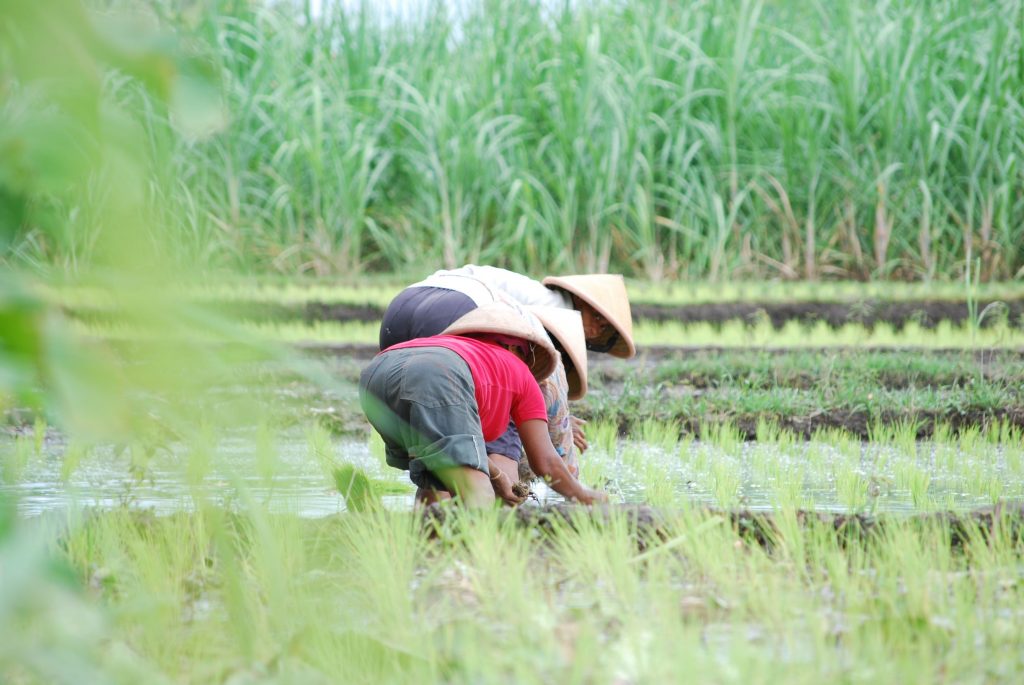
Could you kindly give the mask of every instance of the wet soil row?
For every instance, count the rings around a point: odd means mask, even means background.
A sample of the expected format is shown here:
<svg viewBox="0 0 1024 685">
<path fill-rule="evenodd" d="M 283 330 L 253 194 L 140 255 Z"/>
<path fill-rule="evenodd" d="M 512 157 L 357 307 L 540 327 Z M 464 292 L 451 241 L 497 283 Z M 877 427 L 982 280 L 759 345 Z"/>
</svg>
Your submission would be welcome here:
<svg viewBox="0 0 1024 685">
<path fill-rule="evenodd" d="M 718 324 L 740 320 L 751 324 L 767 321 L 778 329 L 793 320 L 807 325 L 824 322 L 834 329 L 850 323 L 871 327 L 884 322 L 898 330 L 912 322 L 931 329 L 944 320 L 959 325 L 972 320 L 985 327 L 1004 322 L 1017 327 L 1024 327 L 1024 300 L 982 301 L 971 307 L 966 301 L 928 300 L 894 302 L 875 300 L 850 302 L 744 302 L 667 305 L 632 303 L 632 315 L 638 321 Z M 384 310 L 377 306 L 314 302 L 292 305 L 257 302 L 237 302 L 213 306 L 231 318 L 253 321 L 302 321 L 308 323 L 319 321 L 360 322 L 379 321 Z M 86 320 L 102 320 L 110 315 L 98 309 L 79 308 L 68 312 L 70 316 Z"/>
<path fill-rule="evenodd" d="M 812 525 L 830 527 L 843 544 L 866 544 L 882 535 L 887 527 L 910 524 L 922 527 L 940 527 L 947 532 L 951 548 L 958 549 L 970 544 L 983 543 L 998 535 L 1020 540 L 1024 535 L 1024 502 L 1005 502 L 995 506 L 964 512 L 944 511 L 913 514 L 851 514 L 800 510 L 794 513 L 788 523 L 795 522 L 801 529 Z M 681 512 L 636 505 L 612 505 L 589 507 L 561 504 L 538 506 L 523 506 L 507 511 L 506 515 L 521 525 L 537 529 L 550 535 L 557 535 L 563 531 L 575 531 L 584 525 L 608 525 L 625 517 L 635 531 L 638 551 L 646 551 L 674 538 L 687 529 L 686 520 L 694 520 L 692 511 L 685 519 Z M 733 529 L 738 543 L 756 545 L 770 550 L 785 538 L 787 526 L 781 526 L 782 516 L 776 512 L 766 511 L 706 509 L 701 518 L 719 517 Z M 421 511 L 425 521 L 437 531 L 449 518 L 459 515 L 457 510 L 432 504 Z"/>
<path fill-rule="evenodd" d="M 606 355 L 592 354 L 587 358 L 591 373 L 596 369 L 607 368 L 638 363 L 660 363 L 694 354 L 713 355 L 730 355 L 749 348 L 689 345 L 639 345 L 636 358 L 624 362 Z M 361 343 L 298 343 L 295 348 L 314 355 L 351 358 L 357 361 L 369 360 L 379 351 L 376 345 Z M 868 346 L 846 347 L 837 346 L 800 348 L 767 346 L 756 348 L 758 353 L 781 356 L 795 353 L 836 355 L 854 353 L 859 355 L 877 353 L 906 352 L 908 348 L 896 347 L 874 347 Z M 962 357 L 966 355 L 981 361 L 989 361 L 994 358 L 1013 359 L 1024 359 L 1024 349 L 1016 350 L 1011 349 L 994 351 L 985 349 L 971 350 L 952 348 L 930 348 L 926 350 L 912 350 L 916 353 L 932 356 L 941 355 Z"/>
<path fill-rule="evenodd" d="M 901 412 L 880 412 L 856 409 L 822 410 L 806 415 L 795 415 L 782 413 L 762 412 L 757 415 L 724 415 L 695 417 L 687 415 L 662 416 L 658 419 L 678 423 L 681 436 L 700 436 L 704 427 L 727 422 L 733 427 L 741 440 L 752 441 L 757 440 L 759 423 L 767 422 L 801 439 L 810 440 L 823 431 L 840 430 L 863 441 L 871 441 L 873 428 L 883 425 L 912 425 L 916 427 L 915 438 L 920 441 L 930 440 L 939 426 L 950 428 L 954 436 L 968 429 L 984 428 L 1001 422 L 1024 431 L 1024 407 L 1017 407 L 951 409 L 942 411 L 909 410 Z M 640 428 L 645 417 L 623 415 L 617 418 L 620 434 L 629 434 Z"/>
<path fill-rule="evenodd" d="M 980 302 L 973 308 L 964 301 L 946 301 L 932 300 L 893 302 L 867 300 L 856 302 L 744 303 L 700 304 L 668 307 L 640 304 L 632 305 L 634 318 L 662 322 L 699 323 L 722 323 L 728 321 L 741 320 L 751 323 L 767 320 L 777 329 L 791 321 L 812 324 L 823 321 L 834 329 L 847 324 L 859 324 L 870 328 L 884 322 L 899 330 L 909 323 L 915 323 L 926 328 L 933 328 L 944 320 L 957 325 L 973 320 L 983 327 L 1005 322 L 1015 326 L 1024 326 L 1024 300 L 1004 302 Z"/>
<path fill-rule="evenodd" d="M 710 367 L 697 373 L 676 371 L 679 356 L 700 354 L 714 357 L 715 351 L 668 348 L 643 348 L 636 360 L 624 361 L 592 354 L 590 367 L 591 393 L 572 410 L 586 420 L 608 420 L 617 423 L 622 434 L 633 433 L 648 418 L 678 425 L 680 436 L 699 436 L 705 427 L 728 422 L 743 440 L 756 440 L 759 424 L 767 422 L 806 440 L 823 430 L 840 429 L 863 440 L 871 439 L 871 431 L 881 425 L 914 425 L 919 440 L 929 440 L 939 425 L 957 434 L 968 428 L 986 427 L 1001 422 L 1024 429 L 1024 395 L 1017 391 L 1021 387 L 1020 364 L 1024 352 L 919 352 L 932 359 L 944 356 L 950 366 L 938 365 L 938 371 L 888 370 L 885 374 L 874 373 L 860 382 L 866 387 L 889 391 L 908 390 L 906 406 L 884 407 L 873 401 L 843 400 L 860 368 L 833 371 L 830 381 L 814 374 L 822 359 L 835 360 L 836 350 L 813 352 L 778 351 L 776 359 L 788 369 L 797 365 L 791 355 L 808 370 L 807 376 L 779 373 L 770 377 L 739 371 L 754 353 L 721 350 L 722 368 Z M 755 411 L 732 399 L 736 388 L 762 395 L 779 387 L 814 393 L 824 384 L 831 388 L 833 396 L 824 407 L 807 409 L 764 403 Z M 377 352 L 373 345 L 316 345 L 306 350 L 337 359 L 336 372 L 346 377 Z M 973 388 L 977 382 L 983 384 L 977 392 L 953 392 L 955 398 L 938 407 L 915 406 L 913 390 Z M 353 423 L 348 416 L 331 426 L 333 430 L 349 429 Z M 867 351 L 857 349 L 855 358 L 862 359 Z M 998 393 L 1002 400 L 993 403 L 991 393 Z"/>
<path fill-rule="evenodd" d="M 1024 321 L 1024 300 L 1002 302 L 982 301 L 972 307 L 965 301 L 928 300 L 893 302 L 865 300 L 856 302 L 817 302 L 769 303 L 745 302 L 681 305 L 659 305 L 635 303 L 631 306 L 634 319 L 661 322 L 698 323 L 721 323 L 738 320 L 754 323 L 767 319 L 777 329 L 791 321 L 811 324 L 823 321 L 834 328 L 853 323 L 870 327 L 884 322 L 899 330 L 911 321 L 930 329 L 943 320 L 959 325 L 973 318 L 983 326 L 993 325 L 1000 320 L 1020 327 Z M 258 307 L 269 307 L 263 316 L 269 319 L 301 319 L 305 321 L 370 321 L 379 319 L 383 312 L 375 307 L 332 304 L 315 302 L 304 305 L 301 309 L 264 305 L 242 305 L 239 311 L 243 316 L 258 316 Z"/>
</svg>

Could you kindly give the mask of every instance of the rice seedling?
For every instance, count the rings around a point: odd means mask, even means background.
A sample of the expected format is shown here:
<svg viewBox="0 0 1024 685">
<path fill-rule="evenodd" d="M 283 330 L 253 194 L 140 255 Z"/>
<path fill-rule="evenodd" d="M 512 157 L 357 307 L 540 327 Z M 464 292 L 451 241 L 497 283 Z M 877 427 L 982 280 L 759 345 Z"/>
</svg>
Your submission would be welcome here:
<svg viewBox="0 0 1024 685">
<path fill-rule="evenodd" d="M 618 425 L 611 421 L 605 420 L 589 422 L 586 427 L 586 433 L 588 441 L 591 445 L 591 449 L 598 451 L 609 456 L 615 456 L 617 452 L 617 448 L 619 439 L 619 430 Z"/>
<path fill-rule="evenodd" d="M 7 446 L 0 455 L 3 459 L 0 463 L 0 472 L 5 483 L 11 485 L 19 483 L 26 468 L 35 453 L 34 442 L 29 436 L 15 436 L 13 444 Z"/>
<path fill-rule="evenodd" d="M 640 320 L 634 326 L 635 339 L 639 345 L 673 345 L 684 339 L 688 345 L 699 347 L 755 347 L 768 346 L 795 349 L 837 347 L 936 349 L 983 349 L 1008 350 L 1024 346 L 1024 335 L 1016 328 L 1004 333 L 986 327 L 972 337 L 965 327 L 954 327 L 916 330 L 908 325 L 897 333 L 880 324 L 872 329 L 849 324 L 835 330 L 822 322 L 809 329 L 794 320 L 776 330 L 769 322 L 751 326 L 740 320 L 719 324 L 701 323 L 656 322 Z M 374 344 L 378 339 L 379 323 L 372 321 L 315 321 L 308 323 L 297 321 L 272 321 L 268 322 L 243 322 L 238 325 L 242 333 L 278 342 L 294 344 Z M 99 338 L 110 341 L 163 341 L 170 337 L 166 331 L 148 330 L 143 326 L 119 321 L 76 321 L 70 323 L 76 333 L 87 338 Z M 176 332 L 173 337 L 195 340 L 201 334 Z"/>
<path fill-rule="evenodd" d="M 782 455 L 773 444 L 757 441 L 748 452 L 749 466 L 755 478 L 762 481 L 770 481 L 781 469 L 780 459 Z"/>
<path fill-rule="evenodd" d="M 650 460 L 640 469 L 644 498 L 653 507 L 667 507 L 676 505 L 679 500 L 680 487 L 677 479 L 674 474 L 666 469 L 666 465 L 661 461 Z"/>
<path fill-rule="evenodd" d="M 711 465 L 710 474 L 710 490 L 719 506 L 726 509 L 734 507 L 740 502 L 741 495 L 742 475 L 740 468 L 731 458 L 720 458 Z"/>
<path fill-rule="evenodd" d="M 734 454 L 738 452 L 743 440 L 742 436 L 734 425 L 728 421 L 723 421 L 710 424 L 702 424 L 700 431 L 701 439 L 715 447 L 724 454 Z"/>
<path fill-rule="evenodd" d="M 782 432 L 777 422 L 771 420 L 764 417 L 759 417 L 755 430 L 755 434 L 757 442 L 762 443 L 772 443 L 779 444 L 782 436 Z"/>
<path fill-rule="evenodd" d="M 896 485 L 900 489 L 908 491 L 915 508 L 921 509 L 926 507 L 929 501 L 928 493 L 932 478 L 931 472 L 927 469 L 920 466 L 911 458 L 905 458 L 896 462 L 894 466 L 894 477 Z"/>
<path fill-rule="evenodd" d="M 893 446 L 904 457 L 912 459 L 916 459 L 918 452 L 918 448 L 917 437 L 920 429 L 920 425 L 918 421 L 910 420 L 901 420 L 891 425 L 891 432 L 890 439 Z"/>
<path fill-rule="evenodd" d="M 960 431 L 959 436 L 959 446 L 962 453 L 969 454 L 976 454 L 980 447 L 983 439 L 981 428 L 977 426 L 968 426 Z"/>
<path fill-rule="evenodd" d="M 66 485 L 72 480 L 82 463 L 88 458 L 89 448 L 86 444 L 76 440 L 69 441 L 61 457 L 60 474 L 60 482 Z"/>
<path fill-rule="evenodd" d="M 639 322 L 636 329 L 637 342 L 648 345 L 670 345 L 679 340 L 686 340 L 688 345 L 726 347 L 772 346 L 795 349 L 829 347 L 916 348 L 925 349 L 1008 349 L 1020 347 L 1024 342 L 1018 328 L 1007 332 L 986 328 L 972 336 L 967 327 L 947 325 L 943 322 L 933 329 L 917 329 L 909 325 L 898 331 L 882 323 L 871 329 L 851 324 L 834 329 L 820 323 L 809 329 L 794 321 L 787 322 L 781 329 L 776 329 L 769 323 L 761 323 L 750 326 L 743 322 L 737 321 L 716 325 L 705 323 L 681 324 L 676 322 L 658 323 Z"/>
<path fill-rule="evenodd" d="M 1015 443 L 1005 443 L 1002 448 L 1002 452 L 1008 474 L 1012 477 L 1019 479 L 1024 478 L 1024 446 L 1019 442 Z"/>
<path fill-rule="evenodd" d="M 774 476 L 769 481 L 769 487 L 773 506 L 782 512 L 803 508 L 810 503 L 805 488 L 805 472 L 804 468 L 797 466 L 778 470 Z"/>
<path fill-rule="evenodd" d="M 657 447 L 668 453 L 675 452 L 679 441 L 679 427 L 677 423 L 669 421 L 663 421 L 652 418 L 645 418 L 640 425 L 639 437 L 643 442 Z"/>
<path fill-rule="evenodd" d="M 863 511 L 869 502 L 868 480 L 863 474 L 853 468 L 845 468 L 837 471 L 835 477 L 835 489 L 838 502 L 846 507 L 849 511 L 858 512 Z"/>
<path fill-rule="evenodd" d="M 274 430 L 265 422 L 257 426 L 253 444 L 255 470 L 264 487 L 273 488 L 275 477 L 280 467 L 278 449 Z"/>
<path fill-rule="evenodd" d="M 190 436 L 183 462 L 183 472 L 184 480 L 190 487 L 193 492 L 202 484 L 211 473 L 215 463 L 216 436 L 214 426 L 208 422 L 200 424 L 194 434 Z"/>
<path fill-rule="evenodd" d="M 318 422 L 314 422 L 306 427 L 304 433 L 310 455 L 327 471 L 336 464 L 331 432 Z M 375 442 L 383 443 L 376 431 L 370 431 L 370 452 L 376 456 L 378 451 L 382 453 L 382 449 L 377 450 Z"/>
<path fill-rule="evenodd" d="M 590 449 L 580 460 L 580 470 L 579 479 L 589 486 L 609 490 L 615 490 L 617 486 L 613 468 L 616 457 L 615 453 L 611 453 Z"/>
<path fill-rule="evenodd" d="M 1005 489 L 1003 478 L 998 475 L 992 475 L 987 478 L 984 491 L 987 498 L 992 505 L 998 504 L 1003 497 Z"/>
<path fill-rule="evenodd" d="M 48 427 L 46 420 L 41 416 L 37 416 L 33 424 L 33 439 L 34 451 L 36 456 L 42 456 Z"/>
<path fill-rule="evenodd" d="M 1014 661 L 1004 656 L 1020 642 L 1001 615 L 1017 601 L 1003 584 L 1014 577 L 1019 556 L 1013 536 L 968 531 L 962 552 L 957 552 L 944 525 L 894 521 L 872 538 L 839 540 L 830 524 L 779 515 L 772 553 L 765 552 L 718 517 L 693 508 L 667 523 L 664 534 L 637 548 L 638 530 L 620 513 L 601 523 L 588 516 L 553 521 L 544 545 L 536 545 L 534 532 L 492 512 L 445 518 L 429 540 L 418 517 L 384 512 L 345 516 L 322 522 L 269 515 L 256 509 L 240 517 L 209 509 L 182 516 L 145 519 L 129 512 L 108 512 L 71 530 L 56 551 L 96 584 L 95 591 L 119 613 L 114 639 L 130 636 L 138 658 L 167 675 L 209 681 L 249 668 L 242 664 L 277 658 L 277 670 L 286 676 L 330 673 L 354 680 L 456 677 L 498 683 L 512 672 L 519 682 L 543 682 L 552 675 L 611 672 L 632 676 L 663 675 L 658 666 L 683 644 L 694 644 L 694 662 L 716 676 L 823 676 L 834 671 L 833 642 L 838 631 L 852 658 L 845 672 L 867 678 L 869 659 L 902 673 L 974 674 L 979 652 L 994 670 L 1009 675 Z M 920 644 L 938 649 L 942 664 L 921 661 Z M 799 662 L 779 661 L 778 649 L 799 647 Z M 600 643 L 606 648 L 588 652 L 594 664 L 582 667 L 575 656 Z M 985 639 L 966 648 L 953 638 L 962 632 Z M 300 635 L 303 648 L 280 649 Z"/>
</svg>

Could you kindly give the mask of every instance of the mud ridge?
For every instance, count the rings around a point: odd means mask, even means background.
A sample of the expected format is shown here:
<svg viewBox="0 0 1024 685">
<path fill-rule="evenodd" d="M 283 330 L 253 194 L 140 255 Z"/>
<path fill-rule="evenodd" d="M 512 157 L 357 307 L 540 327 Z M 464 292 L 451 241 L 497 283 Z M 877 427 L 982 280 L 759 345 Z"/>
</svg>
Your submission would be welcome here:
<svg viewBox="0 0 1024 685">
<path fill-rule="evenodd" d="M 636 532 L 639 551 L 654 549 L 661 543 L 686 533 L 685 522 L 696 514 L 703 520 L 718 518 L 732 529 L 739 543 L 755 545 L 770 550 L 785 536 L 781 513 L 770 511 L 703 509 L 686 513 L 640 505 L 608 505 L 589 507 L 567 504 L 522 506 L 507 510 L 504 515 L 522 526 L 534 528 L 550 536 L 577 530 L 584 525 L 604 526 L 624 517 Z M 911 514 L 890 514 L 840 513 L 799 510 L 790 515 L 800 529 L 815 525 L 830 527 L 845 544 L 868 543 L 890 526 L 909 523 L 921 527 L 940 527 L 947 532 L 951 547 L 957 549 L 976 542 L 984 542 L 996 535 L 1006 535 L 1019 540 L 1024 536 L 1024 502 L 1004 502 L 997 505 L 964 512 L 946 511 Z M 458 517 L 460 510 L 434 504 L 422 509 L 421 514 L 434 535 L 439 535 L 445 525 Z"/>
<path fill-rule="evenodd" d="M 927 300 L 892 302 L 867 300 L 857 302 L 725 303 L 664 306 L 632 304 L 632 313 L 636 319 L 664 322 L 695 323 L 722 323 L 739 319 L 752 324 L 767 319 L 776 328 L 780 328 L 791 320 L 810 325 L 824 320 L 832 329 L 848 324 L 859 324 L 870 328 L 880 323 L 886 323 L 899 330 L 912 321 L 926 328 L 933 328 L 945 320 L 959 326 L 973 318 L 979 320 L 982 327 L 993 325 L 1000 320 L 1018 326 L 1024 325 L 1024 300 L 1003 302 L 979 301 L 973 313 L 966 301 Z"/>
<path fill-rule="evenodd" d="M 830 327 L 837 328 L 847 324 L 860 324 L 869 328 L 883 322 L 899 330 L 912 321 L 926 328 L 933 328 L 944 320 L 959 325 L 973 319 L 985 328 L 1003 320 L 1016 327 L 1024 327 L 1024 299 L 1003 301 L 979 301 L 973 309 L 966 301 L 934 300 L 899 301 L 866 300 L 850 302 L 742 302 L 663 305 L 632 303 L 632 315 L 638 321 L 720 324 L 737 320 L 752 324 L 767 320 L 776 329 L 791 321 L 809 325 L 824 321 Z M 304 321 L 371 322 L 380 320 L 384 310 L 377 305 L 336 303 L 314 301 L 295 305 L 249 301 L 205 304 L 232 319 L 255 321 Z M 79 307 L 65 312 L 70 316 L 84 320 L 102 320 L 117 317 L 98 308 Z"/>
<path fill-rule="evenodd" d="M 871 440 L 870 426 L 916 423 L 916 440 L 929 440 L 933 435 L 937 425 L 947 425 L 955 436 L 965 429 L 983 427 L 1002 421 L 1024 430 L 1024 407 L 1007 407 L 996 410 L 988 409 L 971 409 L 940 411 L 875 412 L 856 410 L 823 410 L 815 414 L 799 416 L 767 413 L 759 416 L 725 416 L 705 417 L 681 416 L 657 417 L 662 420 L 678 422 L 681 435 L 699 436 L 702 426 L 728 421 L 734 427 L 743 441 L 757 440 L 758 423 L 763 420 L 771 421 L 779 428 L 807 441 L 820 431 L 832 429 L 841 430 L 863 441 Z M 620 434 L 628 435 L 638 428 L 644 417 L 623 417 L 619 421 Z"/>
</svg>

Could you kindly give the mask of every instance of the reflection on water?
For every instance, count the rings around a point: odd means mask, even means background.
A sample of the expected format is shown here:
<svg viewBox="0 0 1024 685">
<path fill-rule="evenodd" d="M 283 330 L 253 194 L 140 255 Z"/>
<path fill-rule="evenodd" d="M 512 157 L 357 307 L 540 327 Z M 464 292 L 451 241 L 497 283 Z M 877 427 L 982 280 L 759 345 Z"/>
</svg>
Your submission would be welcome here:
<svg viewBox="0 0 1024 685">
<path fill-rule="evenodd" d="M 932 509 L 964 509 L 991 505 L 996 499 L 1016 499 L 1024 495 L 1024 474 L 1018 449 L 986 444 L 967 453 L 952 446 L 917 443 L 908 453 L 887 445 L 853 442 L 842 445 L 806 442 L 784 445 L 754 442 L 720 446 L 697 442 L 666 446 L 621 440 L 609 451 L 593 447 L 583 459 L 584 480 L 607 489 L 616 501 L 672 508 L 688 504 L 768 510 L 783 504 L 834 512 L 908 512 Z M 15 496 L 21 513 L 27 517 L 67 508 L 132 506 L 166 513 L 191 509 L 201 502 L 240 509 L 253 504 L 273 512 L 318 517 L 345 511 L 345 501 L 335 489 L 330 469 L 341 463 L 352 463 L 386 485 L 383 503 L 392 510 L 410 510 L 414 501 L 406 475 L 386 466 L 365 441 L 345 440 L 313 446 L 303 434 L 286 434 L 269 443 L 251 435 L 224 438 L 211 447 L 196 449 L 178 444 L 147 451 L 137 446 L 122 448 L 109 445 L 75 450 L 57 436 L 48 436 L 38 452 L 31 436 L 0 438 L 3 480 L 0 493 Z M 562 501 L 560 496 L 538 483 L 528 506 Z"/>
<path fill-rule="evenodd" d="M 998 501 L 1024 498 L 1024 461 L 1020 447 L 984 443 L 963 451 L 955 445 L 922 442 L 902 447 L 854 440 L 841 445 L 801 441 L 786 445 L 754 442 L 739 443 L 725 448 L 695 441 L 667 448 L 635 441 L 620 441 L 613 455 L 589 455 L 604 460 L 603 479 L 622 501 L 672 507 L 687 503 L 716 507 L 772 510 L 783 504 L 825 512 L 906 513 L 939 509 L 960 510 L 989 506 Z"/>
<path fill-rule="evenodd" d="M 310 448 L 301 436 L 275 441 L 272 464 L 267 464 L 252 440 L 241 437 L 222 439 L 202 466 L 203 474 L 197 477 L 189 449 L 181 444 L 160 449 L 147 456 L 139 448 L 92 447 L 70 474 L 64 474 L 64 458 L 67 448 L 61 441 L 48 441 L 42 453 L 27 460 L 16 482 L 0 484 L 0 492 L 16 496 L 21 514 L 29 516 L 70 507 L 110 507 L 127 506 L 153 509 L 157 514 L 192 509 L 200 502 L 243 508 L 250 501 L 277 513 L 293 513 L 308 517 L 324 516 L 346 510 L 344 501 L 334 488 L 329 466 L 314 457 Z M 333 461 L 354 463 L 375 477 L 394 479 L 396 472 L 386 473 L 365 442 L 347 441 L 334 444 Z M 385 506 L 405 510 L 413 505 L 410 495 L 384 495 Z M 14 449 L 13 443 L 5 441 L 0 450 L 5 457 Z"/>
</svg>

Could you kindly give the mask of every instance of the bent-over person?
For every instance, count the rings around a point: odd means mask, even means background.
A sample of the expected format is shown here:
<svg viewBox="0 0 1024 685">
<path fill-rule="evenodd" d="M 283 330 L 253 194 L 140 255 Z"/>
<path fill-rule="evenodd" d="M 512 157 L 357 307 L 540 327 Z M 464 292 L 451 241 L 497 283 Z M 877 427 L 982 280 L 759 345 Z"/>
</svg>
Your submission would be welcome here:
<svg viewBox="0 0 1024 685">
<path fill-rule="evenodd" d="M 508 502 L 517 503 L 523 499 L 512 491 L 512 481 L 490 462 L 485 443 L 502 435 L 511 419 L 517 428 L 530 468 L 566 498 L 588 504 L 607 499 L 604 493 L 587 488 L 575 479 L 553 447 L 548 434 L 547 411 L 536 379 L 550 376 L 557 354 L 547 337 L 538 333 L 513 307 L 493 305 L 472 310 L 438 335 L 396 344 L 381 352 L 361 374 L 359 389 L 362 408 L 384 441 L 387 464 L 410 472 L 410 479 L 418 486 L 417 502 L 430 502 L 454 495 L 468 506 L 487 506 L 495 501 L 495 492 Z"/>
</svg>

